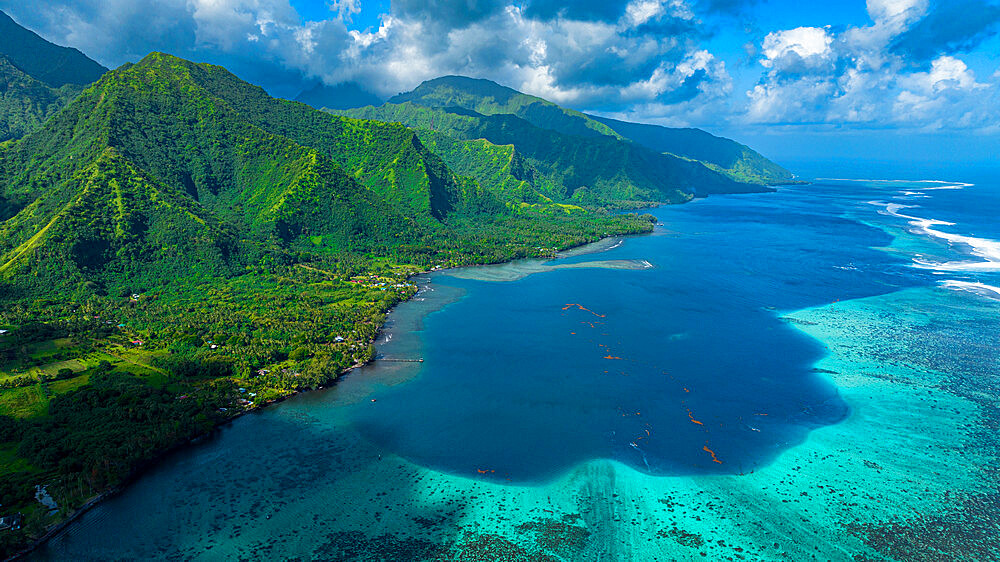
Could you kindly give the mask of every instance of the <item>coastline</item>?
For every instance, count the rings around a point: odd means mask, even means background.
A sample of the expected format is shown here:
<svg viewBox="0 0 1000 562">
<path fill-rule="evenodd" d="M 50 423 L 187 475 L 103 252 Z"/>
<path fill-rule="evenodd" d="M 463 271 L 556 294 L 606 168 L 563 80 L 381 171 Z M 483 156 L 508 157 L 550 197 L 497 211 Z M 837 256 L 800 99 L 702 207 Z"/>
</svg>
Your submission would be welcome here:
<svg viewBox="0 0 1000 562">
<path fill-rule="evenodd" d="M 301 488 L 310 494 L 341 498 L 332 492 L 364 489 L 388 491 L 390 497 L 344 497 L 341 518 L 331 529 L 346 531 L 359 548 L 374 545 L 355 530 L 369 522 L 364 512 L 406 500 L 409 512 L 384 513 L 370 535 L 394 528 L 403 541 L 410 537 L 439 540 L 454 530 L 504 538 L 530 550 L 534 544 L 530 529 L 564 529 L 568 538 L 590 537 L 578 555 L 687 560 L 736 558 L 777 559 L 913 559 L 946 542 L 970 559 L 992 559 L 983 555 L 1000 537 L 961 535 L 970 520 L 990 521 L 990 488 L 995 496 L 997 436 L 982 435 L 997 419 L 987 396 L 963 395 L 955 366 L 941 358 L 964 358 L 968 370 L 975 355 L 961 345 L 977 343 L 996 350 L 996 333 L 977 334 L 978 343 L 951 340 L 961 322 L 995 320 L 995 302 L 931 285 L 801 308 L 774 309 L 775 316 L 819 343 L 827 351 L 813 363 L 815 375 L 830 379 L 851 406 L 849 416 L 840 422 L 810 431 L 805 440 L 787 449 L 767 465 L 743 476 L 711 475 L 654 479 L 626 464 L 600 460 L 582 462 L 549 483 L 537 486 L 518 486 L 426 469 L 390 454 L 378 469 L 352 475 L 350 484 L 339 487 L 328 482 L 303 483 Z M 435 514 L 453 502 L 463 506 L 447 529 L 416 530 L 398 517 L 407 513 Z M 110 508 L 69 533 L 79 535 L 100 530 Z M 193 529 L 187 552 L 201 552 L 205 537 Z M 406 483 L 435 493 L 406 498 Z M 251 531 L 239 547 L 252 549 L 259 545 Z M 239 525 L 264 532 L 268 524 L 239 521 Z M 311 398 L 290 411 L 309 412 Z M 463 268 L 447 268 L 413 274 L 421 275 Z M 387 321 L 375 338 L 392 329 Z M 312 394 L 301 391 L 281 399 Z"/>
<path fill-rule="evenodd" d="M 355 364 L 339 373 L 328 382 L 313 388 L 307 388 L 295 391 L 244 410 L 214 425 L 209 431 L 178 443 L 160 452 L 153 458 L 140 464 L 119 483 L 95 496 L 69 514 L 66 519 L 55 524 L 46 530 L 45 534 L 31 542 L 32 543 L 1 562 L 9 562 L 23 558 L 59 534 L 86 513 L 106 500 L 123 492 L 150 470 L 161 464 L 164 459 L 191 446 L 211 439 L 222 429 L 248 414 L 255 413 L 299 395 L 334 387 L 346 376 L 358 369 L 379 361 L 375 353 L 372 358 L 362 363 Z M 562 249 L 550 256 L 527 257 L 501 262 L 445 267 L 437 266 L 433 268 L 414 272 L 405 278 L 409 280 L 417 276 L 459 270 L 513 264 L 519 262 L 536 260 L 543 263 L 575 256 L 601 253 L 618 246 L 620 241 L 608 247 L 607 241 L 616 239 L 623 240 L 628 237 L 649 235 L 649 232 L 628 234 L 614 234 L 603 236 L 597 240 Z M 367 345 L 374 345 L 383 334 L 385 323 L 398 306 L 410 301 L 421 292 L 419 291 L 393 305 L 385 314 L 385 318 Z"/>
<path fill-rule="evenodd" d="M 562 559 L 702 560 L 707 559 L 816 559 L 849 561 L 857 553 L 872 559 L 907 559 L 886 554 L 935 531 L 921 526 L 961 506 L 963 495 L 974 490 L 982 462 L 977 451 L 960 445 L 969 429 L 954 422 L 974 413 L 973 405 L 935 386 L 941 373 L 926 373 L 921 364 L 895 365 L 913 355 L 908 345 L 894 345 L 889 357 L 877 341 L 859 348 L 854 338 L 865 328 L 896 331 L 901 320 L 921 326 L 906 314 L 915 302 L 951 304 L 957 314 L 966 303 L 986 309 L 988 302 L 951 300 L 952 294 L 930 288 L 803 309 L 789 315 L 815 324 L 799 324 L 821 336 L 833 353 L 815 365 L 833 371 L 856 407 L 849 420 L 810 432 L 808 439 L 751 474 L 654 477 L 618 461 L 586 460 L 550 481 L 524 487 L 494 480 L 439 472 L 367 444 L 358 449 L 358 436 L 330 430 L 331 418 L 313 420 L 322 431 L 303 430 L 316 436 L 333 451 L 353 450 L 347 458 L 334 461 L 334 472 L 361 468 L 337 478 L 301 481 L 285 493 L 286 479 L 301 474 L 296 458 L 305 451 L 295 450 L 279 465 L 249 452 L 211 464 L 186 464 L 197 471 L 202 501 L 223 503 L 223 512 L 235 511 L 234 517 L 181 519 L 179 526 L 193 525 L 191 537 L 175 554 L 184 558 L 260 559 L 259 549 L 293 539 L 301 530 L 300 514 L 314 512 L 335 496 L 342 503 L 313 522 L 321 544 L 327 535 L 354 550 L 294 551 L 304 558 L 338 559 L 337 554 L 365 549 L 378 559 L 399 559 L 402 546 L 438 546 L 452 553 L 480 547 L 486 539 L 501 552 L 534 552 L 557 545 Z M 209 490 L 227 481 L 229 472 L 249 462 L 276 472 L 264 489 L 281 489 L 277 509 L 259 510 L 255 497 L 236 492 L 218 498 Z M 169 489 L 173 478 L 161 475 L 143 485 L 144 493 L 165 493 L 152 516 L 155 525 L 174 521 L 173 504 L 189 502 L 190 488 Z M 127 515 L 106 522 L 109 511 L 84 519 L 77 533 L 122 532 L 131 523 Z M 211 449 L 216 456 L 254 441 L 254 432 L 230 433 Z M 316 403 L 305 399 L 284 413 L 294 420 L 314 410 Z M 931 438 L 932 447 L 906 447 L 916 434 Z M 144 507 L 142 499 L 114 506 L 116 510 Z M 105 556 L 115 544 L 103 543 L 91 556 Z M 133 556 L 156 544 L 154 535 Z M 286 449 L 280 443 L 262 453 Z M 897 538 L 890 533 L 897 524 L 902 531 Z M 892 365 L 874 372 L 887 358 Z M 273 419 L 261 419 L 258 423 L 271 427 Z M 927 335 L 913 332 L 911 342 Z M 247 520 L 248 509 L 260 516 Z M 308 451 L 317 443 L 306 441 Z"/>
</svg>

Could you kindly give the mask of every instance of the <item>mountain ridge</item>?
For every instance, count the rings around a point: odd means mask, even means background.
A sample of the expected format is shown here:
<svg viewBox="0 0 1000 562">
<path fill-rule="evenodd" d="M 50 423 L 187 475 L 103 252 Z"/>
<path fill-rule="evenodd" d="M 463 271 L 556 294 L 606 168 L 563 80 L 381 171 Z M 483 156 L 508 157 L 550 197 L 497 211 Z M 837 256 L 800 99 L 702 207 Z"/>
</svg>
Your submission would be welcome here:
<svg viewBox="0 0 1000 562">
<path fill-rule="evenodd" d="M 0 10 L 0 53 L 8 56 L 13 64 L 29 75 L 53 88 L 58 88 L 67 84 L 82 86 L 96 81 L 107 69 L 75 48 L 58 46 L 44 39 L 32 31 L 18 24 L 6 13 Z"/>
<path fill-rule="evenodd" d="M 657 152 L 666 153 L 703 162 L 737 180 L 756 182 L 764 184 L 777 184 L 792 180 L 794 176 L 778 164 L 772 162 L 743 144 L 728 138 L 717 136 L 697 128 L 673 128 L 650 124 L 634 123 L 603 117 L 587 115 L 591 118 L 605 124 L 624 137 Z"/>
<path fill-rule="evenodd" d="M 746 146 L 698 129 L 686 128 L 680 129 L 627 122 L 594 116 L 562 107 L 541 98 L 522 93 L 489 80 L 451 75 L 428 80 L 419 85 L 412 91 L 395 96 L 386 103 L 398 105 L 408 102 L 432 108 L 455 112 L 455 108 L 473 111 L 483 116 L 502 114 L 515 115 L 537 127 L 556 131 L 563 134 L 592 138 L 606 136 L 621 140 L 628 140 L 659 153 L 704 163 L 713 171 L 721 173 L 736 182 L 763 185 L 788 181 L 793 177 L 791 173 Z"/>
<path fill-rule="evenodd" d="M 139 62 L 110 71 L 36 131 L 0 150 L 0 192 L 6 237 L 0 244 L 1 275 L 7 279 L 33 262 L 45 244 L 57 247 L 40 253 L 57 256 L 71 269 L 36 282 L 39 287 L 57 288 L 63 282 L 79 283 L 86 279 L 100 287 L 113 286 L 124 278 L 119 261 L 140 255 L 125 228 L 108 226 L 104 218 L 53 238 L 46 233 L 63 222 L 62 213 L 69 207 L 99 218 L 111 211 L 129 214 L 128 204 L 136 197 L 122 197 L 121 190 L 101 193 L 118 201 L 117 208 L 82 195 L 93 182 L 82 179 L 95 170 L 120 186 L 137 186 L 161 203 L 135 213 L 143 224 L 187 224 L 192 238 L 210 242 L 208 246 L 188 247 L 187 253 L 205 254 L 205 275 L 225 275 L 238 270 L 249 257 L 276 247 L 278 252 L 313 251 L 325 252 L 370 251 L 436 235 L 452 236 L 449 224 L 467 224 L 472 216 L 509 216 L 524 209 L 522 197 L 503 202 L 499 192 L 453 172 L 439 156 L 425 146 L 416 132 L 399 124 L 349 118 L 320 112 L 300 103 L 270 97 L 262 88 L 243 82 L 222 67 L 189 62 L 163 53 L 152 53 Z M 523 172 L 521 162 L 510 154 L 507 162 Z M 215 245 L 223 231 L 238 233 Z M 204 250 L 218 245 L 226 251 Z"/>
<path fill-rule="evenodd" d="M 520 192 L 524 200 L 540 197 L 556 202 L 596 206 L 632 206 L 643 202 L 676 203 L 715 193 L 739 193 L 768 191 L 768 182 L 785 179 L 787 172 L 743 145 L 699 131 L 693 134 L 712 139 L 714 144 L 701 152 L 738 149 L 741 159 L 735 165 L 721 157 L 714 158 L 731 168 L 703 159 L 706 155 L 672 148 L 673 152 L 629 138 L 602 121 L 488 80 L 456 76 L 446 76 L 426 81 L 410 92 L 399 94 L 383 104 L 334 112 L 339 115 L 399 123 L 414 128 L 426 144 L 433 144 L 449 166 L 471 175 L 484 184 L 501 186 L 500 191 L 508 194 Z M 487 149 L 493 153 L 508 144 L 526 165 L 524 183 L 494 176 L 493 171 L 471 165 L 470 153 Z M 445 141 L 442 135 L 451 137 L 460 143 Z M 692 130 L 680 133 L 690 138 Z M 524 192 L 526 183 L 533 189 Z"/>
<path fill-rule="evenodd" d="M 20 138 L 39 127 L 49 118 L 82 92 L 86 85 L 95 81 L 108 70 L 75 49 L 57 46 L 18 24 L 4 12 L 0 11 L 0 142 Z"/>
</svg>

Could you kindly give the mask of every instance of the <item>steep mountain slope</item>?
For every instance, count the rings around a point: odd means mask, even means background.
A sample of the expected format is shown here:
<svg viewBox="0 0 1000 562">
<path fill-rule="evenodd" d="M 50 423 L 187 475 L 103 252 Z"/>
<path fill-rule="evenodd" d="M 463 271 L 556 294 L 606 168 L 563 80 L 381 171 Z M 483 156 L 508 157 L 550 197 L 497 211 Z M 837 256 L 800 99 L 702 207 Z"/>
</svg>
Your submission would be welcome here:
<svg viewBox="0 0 1000 562">
<path fill-rule="evenodd" d="M 301 92 L 294 100 L 311 106 L 316 109 L 348 109 L 380 104 L 384 101 L 374 94 L 365 90 L 355 83 L 351 82 L 330 86 L 320 83 Z"/>
<path fill-rule="evenodd" d="M 0 275 L 7 278 L 32 270 L 56 285 L 81 280 L 84 271 L 89 281 L 104 285 L 151 270 L 142 264 L 168 259 L 166 267 L 184 266 L 185 259 L 201 263 L 207 274 L 219 275 L 239 266 L 262 247 L 308 244 L 338 251 L 392 244 L 426 230 L 417 223 L 431 223 L 433 213 L 447 210 L 434 206 L 425 169 L 400 156 L 423 149 L 403 127 L 335 118 L 287 101 L 288 106 L 314 112 L 318 119 L 310 125 L 322 131 L 322 124 L 356 128 L 362 133 L 342 139 L 343 151 L 375 154 L 356 162 L 387 164 L 377 173 L 402 177 L 392 188 L 399 190 L 392 203 L 358 182 L 324 152 L 261 128 L 268 120 L 252 113 L 252 103 L 238 109 L 210 90 L 228 83 L 230 94 L 244 85 L 222 69 L 154 53 L 136 65 L 114 70 L 30 136 L 0 151 L 0 195 L 5 201 L 6 213 L 0 245 Z M 442 189 L 461 189 L 441 163 L 448 180 Z M 401 213 L 400 200 L 408 203 L 408 214 Z M 374 135 L 387 129 L 400 135 Z M 94 222 L 78 223 L 83 217 L 94 217 Z"/>
<path fill-rule="evenodd" d="M 525 203 L 514 190 L 536 177 L 512 148 L 472 142 L 466 169 L 498 181 L 493 188 L 454 173 L 412 130 L 400 125 L 332 116 L 296 102 L 276 100 L 220 68 L 153 53 L 138 63 L 110 71 L 21 140 L 0 143 L 0 388 L 0 495 L 6 512 L 31 512 L 22 529 L 0 532 L 0 558 L 6 558 L 159 455 L 242 413 L 298 391 L 327 384 L 347 369 L 374 357 L 372 344 L 390 308 L 418 291 L 410 276 L 428 269 L 542 256 L 605 236 L 651 231 L 650 217 L 587 211 L 579 207 Z M 59 504 L 59 511 L 36 510 L 35 490 L 41 483 Z"/>
<path fill-rule="evenodd" d="M 576 136 L 538 127 L 519 117 L 508 114 L 483 115 L 464 108 L 430 108 L 410 102 L 399 104 L 388 103 L 382 106 L 362 108 L 341 112 L 354 117 L 402 123 L 421 131 L 434 131 L 467 141 L 483 139 L 495 145 L 512 145 L 528 164 L 539 172 L 545 181 L 533 187 L 555 201 L 571 201 L 594 205 L 610 205 L 638 201 L 675 203 L 688 200 L 693 195 L 726 192 L 761 191 L 758 186 L 737 183 L 699 163 L 655 152 L 630 142 L 606 135 Z M 441 155 L 450 165 L 459 166 L 458 159 L 451 153 L 442 151 Z"/>
<path fill-rule="evenodd" d="M 61 286 L 100 282 L 113 278 L 127 278 L 140 285 L 175 276 L 177 268 L 183 268 L 189 275 L 230 273 L 229 255 L 237 250 L 238 242 L 235 234 L 189 198 L 160 184 L 139 170 L 113 148 L 108 147 L 97 158 L 52 189 L 44 193 L 14 217 L 0 225 L 3 253 L 0 257 L 0 277 L 19 276 L 21 284 L 57 282 Z"/>
<path fill-rule="evenodd" d="M 60 47 L 46 41 L 34 33 L 20 26 L 4 13 L 0 11 L 0 142 L 21 137 L 40 126 L 48 118 L 67 104 L 81 92 L 84 86 L 98 79 L 107 70 L 75 49 Z"/>
<path fill-rule="evenodd" d="M 439 157 L 425 148 L 412 130 L 398 124 L 356 120 L 327 114 L 300 103 L 272 98 L 261 88 L 241 81 L 221 67 L 206 65 L 189 66 L 189 72 L 212 95 L 232 106 L 241 108 L 243 116 L 256 126 L 318 150 L 338 163 L 353 177 L 405 211 L 441 219 L 456 208 L 461 190 L 460 182 Z"/>
<path fill-rule="evenodd" d="M 589 117 L 606 125 L 622 136 L 653 150 L 700 161 L 738 181 L 761 183 L 777 183 L 792 180 L 793 174 L 744 145 L 730 139 L 715 136 L 700 129 L 686 128 L 671 128 L 653 125 L 633 123 L 594 116 Z"/>
<path fill-rule="evenodd" d="M 463 169 L 485 176 L 520 175 L 516 184 L 483 185 L 456 174 L 409 129 L 400 124 L 354 119 L 320 112 L 300 103 L 271 98 L 260 88 L 241 81 L 224 69 L 154 52 L 138 63 L 109 72 L 36 131 L 17 142 L 0 146 L 0 219 L 5 220 L 0 238 L 0 278 L 30 291 L 84 286 L 107 291 L 145 278 L 150 285 L 169 280 L 179 268 L 193 277 L 227 276 L 259 261 L 287 260 L 302 252 L 343 253 L 393 252 L 398 247 L 465 247 L 467 238 L 480 240 L 473 253 L 485 255 L 501 243 L 504 252 L 522 251 L 511 240 L 528 232 L 508 233 L 491 221 L 520 212 L 522 202 L 548 201 L 520 182 L 546 183 L 509 147 L 502 147 L 493 163 L 480 160 L 496 148 L 483 143 Z M 604 219 L 594 217 L 577 224 L 544 225 L 554 237 L 602 227 Z M 482 244 L 485 235 L 497 242 Z"/>
<path fill-rule="evenodd" d="M 697 160 L 736 181 L 760 184 L 775 183 L 791 180 L 792 174 L 745 146 L 728 139 L 716 137 L 698 129 L 679 129 L 631 123 L 587 115 L 517 91 L 486 80 L 455 76 L 447 76 L 424 82 L 411 92 L 390 98 L 389 103 L 401 104 L 407 102 L 438 109 L 462 108 L 484 115 L 508 114 L 517 116 L 537 127 L 569 135 L 591 137 L 610 137 L 621 140 L 626 139 L 659 153 L 665 153 L 689 160 Z M 711 192 L 711 188 L 705 188 L 701 192 Z"/>
<path fill-rule="evenodd" d="M 459 174 L 471 177 L 500 197 L 504 201 L 518 205 L 523 204 L 550 203 L 552 199 L 542 193 L 556 194 L 557 187 L 528 162 L 512 144 L 495 144 L 485 139 L 463 141 L 449 135 L 428 129 L 417 129 L 417 133 L 422 143 L 432 151 L 441 156 L 452 170 Z"/>
<path fill-rule="evenodd" d="M 66 84 L 85 85 L 95 81 L 108 70 L 76 49 L 58 46 L 45 40 L 33 32 L 19 25 L 6 14 L 0 11 L 0 54 L 6 55 L 10 61 L 25 73 L 53 88 L 58 88 Z"/>
<path fill-rule="evenodd" d="M 301 104 L 271 98 L 260 88 L 244 83 L 221 67 L 194 64 L 168 55 L 152 54 L 136 65 L 113 71 L 38 133 L 12 147 L 8 159 L 25 175 L 13 182 L 23 191 L 51 166 L 64 166 L 90 156 L 102 142 L 118 147 L 122 154 L 170 185 L 177 185 L 207 207 L 231 215 L 238 202 L 247 225 L 256 226 L 263 208 L 258 199 L 290 170 L 328 168 L 343 176 L 345 167 L 350 174 L 417 218 L 442 217 L 450 211 L 460 189 L 456 179 L 438 158 L 421 146 L 412 132 L 401 126 L 357 121 L 323 114 Z M 234 188 L 238 186 L 256 191 L 250 194 Z"/>
<path fill-rule="evenodd" d="M 428 107 L 437 108 L 461 107 L 483 115 L 508 114 L 515 115 L 538 127 L 557 131 L 565 134 L 581 136 L 618 136 L 613 130 L 579 112 L 561 107 L 544 99 L 528 95 L 485 79 L 477 79 L 460 76 L 445 76 L 423 82 L 411 92 L 399 94 L 387 101 L 392 104 L 400 104 L 408 102 Z"/>
<path fill-rule="evenodd" d="M 28 132 L 37 128 L 48 118 L 79 94 L 80 88 L 70 83 L 59 88 L 53 88 L 31 77 L 10 62 L 6 56 L 0 54 L 0 142 L 21 137 Z"/>
</svg>

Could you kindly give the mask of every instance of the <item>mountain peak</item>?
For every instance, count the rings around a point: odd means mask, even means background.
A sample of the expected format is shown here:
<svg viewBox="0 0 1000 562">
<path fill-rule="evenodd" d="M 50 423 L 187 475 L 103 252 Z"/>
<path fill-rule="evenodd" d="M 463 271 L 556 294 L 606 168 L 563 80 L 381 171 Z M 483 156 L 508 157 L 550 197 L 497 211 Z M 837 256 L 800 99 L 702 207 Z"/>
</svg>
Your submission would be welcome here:
<svg viewBox="0 0 1000 562">
<path fill-rule="evenodd" d="M 525 119 L 537 126 L 578 136 L 593 137 L 607 136 L 619 137 L 612 129 L 574 110 L 564 108 L 544 99 L 521 92 L 486 79 L 449 75 L 423 82 L 411 92 L 400 94 L 390 99 L 389 103 L 398 104 L 409 102 L 433 108 L 461 108 L 474 111 L 483 115 L 512 114 Z"/>
<path fill-rule="evenodd" d="M 513 97 L 526 95 L 518 91 L 487 79 L 470 77 L 458 75 L 448 75 L 424 81 L 411 92 L 397 95 L 390 100 L 391 103 L 401 103 L 405 101 L 413 101 L 417 98 L 423 98 L 444 90 L 463 92 L 467 94 L 485 98 L 490 98 L 496 103 L 502 105 L 507 104 Z M 541 102 L 540 98 L 535 98 Z"/>
<path fill-rule="evenodd" d="M 17 23 L 8 15 L 0 10 L 0 54 L 6 55 L 12 63 L 27 74 L 55 89 L 68 84 L 82 86 L 98 80 L 108 69 L 84 55 L 77 49 L 55 45 Z"/>
</svg>

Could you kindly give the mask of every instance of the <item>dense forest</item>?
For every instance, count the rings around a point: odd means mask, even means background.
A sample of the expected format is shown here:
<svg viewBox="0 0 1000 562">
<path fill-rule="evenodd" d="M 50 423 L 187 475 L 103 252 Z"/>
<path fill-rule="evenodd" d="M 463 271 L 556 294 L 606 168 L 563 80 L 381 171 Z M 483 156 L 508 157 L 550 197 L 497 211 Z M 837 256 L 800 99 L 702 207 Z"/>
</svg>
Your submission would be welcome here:
<svg viewBox="0 0 1000 562">
<path fill-rule="evenodd" d="M 76 50 L 54 45 L 14 22 L 7 14 L 0 12 L 0 142 L 19 138 L 39 127 L 47 119 L 77 96 L 86 85 L 99 79 L 108 70 Z"/>
<path fill-rule="evenodd" d="M 611 236 L 651 231 L 653 218 L 620 211 L 677 202 L 708 193 L 754 191 L 788 173 L 740 144 L 708 135 L 601 121 L 487 81 L 445 76 L 378 106 L 333 113 L 273 97 L 222 68 L 156 53 L 110 72 L 75 50 L 52 45 L 0 13 L 0 244 L 0 515 L 19 515 L 20 528 L 0 529 L 0 557 L 8 556 L 171 449 L 206 434 L 241 413 L 303 390 L 328 385 L 344 372 L 373 358 L 372 344 L 391 307 L 416 293 L 413 274 L 441 268 L 552 256 L 560 250 Z M 317 84 L 299 99 L 328 110 L 378 101 L 354 85 L 330 88 Z"/>
<path fill-rule="evenodd" d="M 537 129 L 554 132 L 574 138 L 603 139 L 606 146 L 614 146 L 613 140 L 634 146 L 616 150 L 630 152 L 637 148 L 646 149 L 666 158 L 658 159 L 647 154 L 642 159 L 647 162 L 655 162 L 657 166 L 679 168 L 674 183 L 697 191 L 701 194 L 749 190 L 745 184 L 767 185 L 784 183 L 794 179 L 792 174 L 748 147 L 729 139 L 717 137 L 699 129 L 675 128 L 633 123 L 588 115 L 483 79 L 475 79 L 459 76 L 446 76 L 424 82 L 414 90 L 391 98 L 387 106 L 379 109 L 391 113 L 400 113 L 401 121 L 410 125 L 413 119 L 412 112 L 389 106 L 409 104 L 477 117 L 492 116 L 516 117 L 505 121 L 512 130 L 507 132 L 507 139 L 520 148 L 518 141 L 530 142 Z M 702 174 L 698 167 L 684 166 L 678 159 L 698 162 L 734 182 L 721 181 L 715 174 Z M 470 128 L 466 125 L 458 127 L 460 136 Z M 580 165 L 586 167 L 586 160 L 581 160 Z"/>
<path fill-rule="evenodd" d="M 0 145 L 0 474 L 0 513 L 22 513 L 23 527 L 0 532 L 0 552 L 9 553 L 173 447 L 204 434 L 235 415 L 304 389 L 319 387 L 374 356 L 373 341 L 391 306 L 415 294 L 412 274 L 437 268 L 543 256 L 609 235 L 650 231 L 649 217 L 611 213 L 600 207 L 541 195 L 546 180 L 508 148 L 480 143 L 456 170 L 441 157 L 446 139 L 428 139 L 404 125 L 330 115 L 300 103 L 275 99 L 223 69 L 157 53 L 110 72 L 20 140 Z M 39 489 L 56 502 L 56 509 L 37 501 Z"/>
</svg>

